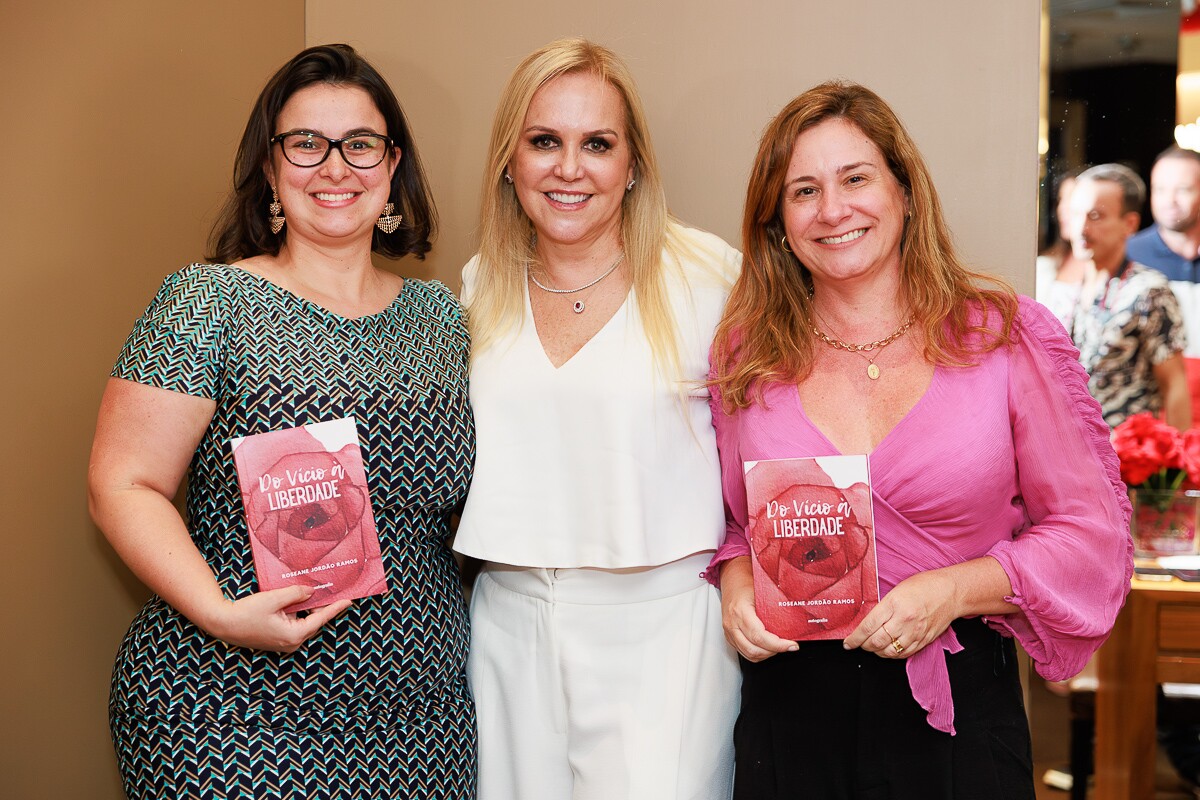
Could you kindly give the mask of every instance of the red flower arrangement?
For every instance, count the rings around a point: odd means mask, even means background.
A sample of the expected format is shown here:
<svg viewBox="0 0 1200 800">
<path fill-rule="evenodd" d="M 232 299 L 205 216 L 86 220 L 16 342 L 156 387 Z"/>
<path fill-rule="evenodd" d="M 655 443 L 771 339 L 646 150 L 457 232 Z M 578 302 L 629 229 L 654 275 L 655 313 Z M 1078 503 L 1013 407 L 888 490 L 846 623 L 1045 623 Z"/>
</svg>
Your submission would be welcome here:
<svg viewBox="0 0 1200 800">
<path fill-rule="evenodd" d="M 1192 429 L 1182 434 L 1176 429 L 1149 413 L 1139 413 L 1129 417 L 1114 429 L 1111 442 L 1119 458 L 1121 478 L 1131 488 L 1139 488 L 1171 494 L 1181 488 L 1197 488 L 1200 484 L 1200 429 Z"/>
</svg>

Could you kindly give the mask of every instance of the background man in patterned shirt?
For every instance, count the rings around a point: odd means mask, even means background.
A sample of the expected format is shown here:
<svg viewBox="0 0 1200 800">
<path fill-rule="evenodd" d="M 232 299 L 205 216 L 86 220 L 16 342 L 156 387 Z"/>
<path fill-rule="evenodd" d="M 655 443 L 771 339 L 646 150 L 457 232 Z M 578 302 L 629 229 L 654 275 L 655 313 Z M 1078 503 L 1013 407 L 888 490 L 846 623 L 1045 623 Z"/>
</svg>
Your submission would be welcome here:
<svg viewBox="0 0 1200 800">
<path fill-rule="evenodd" d="M 1146 188 L 1135 172 L 1116 164 L 1105 164 L 1090 168 L 1079 176 L 1070 201 L 1069 230 L 1073 255 L 1086 264 L 1079 302 L 1072 320 L 1071 334 L 1090 377 L 1089 390 L 1100 403 L 1107 424 L 1115 427 L 1128 416 L 1140 412 L 1164 413 L 1168 423 L 1182 430 L 1191 426 L 1191 403 L 1183 357 L 1186 336 L 1180 307 L 1164 275 L 1126 258 L 1126 241 L 1138 228 Z"/>
</svg>

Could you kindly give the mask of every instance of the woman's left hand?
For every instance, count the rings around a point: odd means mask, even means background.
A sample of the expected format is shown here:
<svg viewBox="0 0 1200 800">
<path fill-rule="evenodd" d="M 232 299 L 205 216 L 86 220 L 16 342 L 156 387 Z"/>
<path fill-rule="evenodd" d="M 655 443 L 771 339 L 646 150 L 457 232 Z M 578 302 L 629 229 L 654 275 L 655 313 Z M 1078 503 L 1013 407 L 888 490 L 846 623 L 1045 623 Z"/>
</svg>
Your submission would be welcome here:
<svg viewBox="0 0 1200 800">
<path fill-rule="evenodd" d="M 845 639 L 844 646 L 848 649 L 859 647 L 882 657 L 902 659 L 914 655 L 943 633 L 953 620 L 960 616 L 957 600 L 957 587 L 953 577 L 939 569 L 915 574 L 896 585 L 863 620 L 853 633 Z"/>
<path fill-rule="evenodd" d="M 993 558 L 986 556 L 951 566 L 917 573 L 897 584 L 867 615 L 853 633 L 843 641 L 847 650 L 858 647 L 886 658 L 908 658 L 921 650 L 943 633 L 955 619 L 966 616 L 1003 614 L 1015 612 L 1018 608 L 1006 600 L 1012 593 L 1012 587 L 1000 564 Z"/>
</svg>

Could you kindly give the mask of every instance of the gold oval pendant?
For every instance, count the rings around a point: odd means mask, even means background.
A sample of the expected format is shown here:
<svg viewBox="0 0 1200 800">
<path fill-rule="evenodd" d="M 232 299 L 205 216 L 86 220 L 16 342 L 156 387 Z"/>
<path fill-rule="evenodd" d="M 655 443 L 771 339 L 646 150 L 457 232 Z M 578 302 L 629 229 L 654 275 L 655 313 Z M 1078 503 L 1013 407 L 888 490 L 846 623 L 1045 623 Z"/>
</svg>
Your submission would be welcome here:
<svg viewBox="0 0 1200 800">
<path fill-rule="evenodd" d="M 879 378 L 880 372 L 879 368 L 875 363 L 870 363 L 867 369 L 867 373 L 870 379 L 875 380 Z"/>
</svg>

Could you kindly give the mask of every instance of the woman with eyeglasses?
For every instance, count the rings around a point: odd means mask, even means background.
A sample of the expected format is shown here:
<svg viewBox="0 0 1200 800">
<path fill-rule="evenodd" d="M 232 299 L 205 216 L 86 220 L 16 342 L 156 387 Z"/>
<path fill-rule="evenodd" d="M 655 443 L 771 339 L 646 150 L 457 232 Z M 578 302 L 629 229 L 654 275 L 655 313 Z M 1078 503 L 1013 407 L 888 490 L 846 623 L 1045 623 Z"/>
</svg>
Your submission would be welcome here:
<svg viewBox="0 0 1200 800">
<path fill-rule="evenodd" d="M 306 49 L 278 71 L 260 94 L 243 134 L 234 171 L 234 190 L 214 231 L 212 264 L 194 264 L 167 278 L 123 348 L 102 400 L 89 475 L 92 516 L 124 561 L 155 594 L 135 618 L 118 654 L 112 682 L 110 724 L 126 793 L 132 798 L 231 797 L 474 797 L 474 717 L 465 677 L 468 628 L 457 568 L 447 546 L 449 512 L 467 491 L 475 438 L 466 393 L 468 336 L 458 302 L 442 284 L 408 280 L 372 266 L 371 255 L 424 257 L 434 232 L 435 211 L 403 112 L 380 74 L 348 45 L 331 45 Z M 380 558 L 388 589 L 376 582 L 359 600 L 340 600 L 304 613 L 289 613 L 323 588 L 316 581 L 262 592 L 258 586 L 230 440 L 353 416 L 380 547 L 362 558 Z M 299 547 L 341 507 L 304 506 L 299 528 L 282 532 Z M 187 522 L 171 503 L 187 472 Z"/>
</svg>

